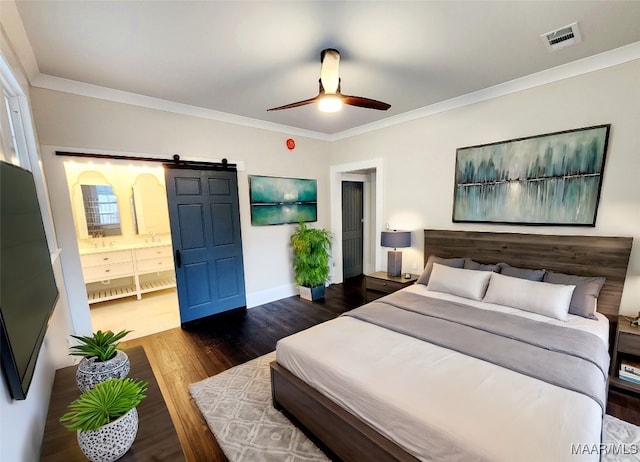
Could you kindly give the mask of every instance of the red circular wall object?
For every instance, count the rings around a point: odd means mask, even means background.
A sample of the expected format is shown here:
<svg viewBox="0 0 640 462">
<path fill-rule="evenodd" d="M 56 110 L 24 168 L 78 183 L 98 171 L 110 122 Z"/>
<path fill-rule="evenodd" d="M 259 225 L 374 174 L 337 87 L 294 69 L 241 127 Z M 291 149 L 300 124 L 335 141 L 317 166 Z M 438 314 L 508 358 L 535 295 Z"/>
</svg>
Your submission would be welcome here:
<svg viewBox="0 0 640 462">
<path fill-rule="evenodd" d="M 286 145 L 289 150 L 293 150 L 295 147 L 295 140 L 291 138 L 290 138 L 286 140 Z"/>
</svg>

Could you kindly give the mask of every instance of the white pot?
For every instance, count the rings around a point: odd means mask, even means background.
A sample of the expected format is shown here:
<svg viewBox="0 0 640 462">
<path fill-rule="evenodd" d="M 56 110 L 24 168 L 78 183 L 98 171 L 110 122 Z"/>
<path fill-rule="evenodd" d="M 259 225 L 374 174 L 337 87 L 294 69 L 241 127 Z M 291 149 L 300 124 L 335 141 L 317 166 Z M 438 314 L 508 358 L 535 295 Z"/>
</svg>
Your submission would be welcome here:
<svg viewBox="0 0 640 462">
<path fill-rule="evenodd" d="M 130 362 L 127 354 L 120 350 L 117 350 L 116 355 L 111 359 L 107 361 L 98 361 L 97 357 L 85 358 L 83 357 L 78 366 L 76 373 L 76 379 L 78 387 L 81 391 L 85 391 L 91 389 L 97 384 L 102 382 L 110 378 L 126 378 L 130 370 Z"/>
<path fill-rule="evenodd" d="M 311 301 L 312 299 L 311 292 L 311 288 L 309 287 L 302 286 L 298 286 L 299 296 L 303 299 Z"/>
<path fill-rule="evenodd" d="M 92 462 L 112 462 L 117 460 L 123 456 L 131 447 L 135 439 L 138 428 L 138 414 L 136 408 L 134 408 L 116 420 L 105 425 L 96 430 L 86 431 L 77 430 L 77 437 L 80 448 L 86 457 Z"/>
<path fill-rule="evenodd" d="M 300 298 L 311 301 L 319 300 L 324 298 L 325 288 L 324 284 L 319 286 L 311 287 L 302 286 L 298 286 Z"/>
</svg>

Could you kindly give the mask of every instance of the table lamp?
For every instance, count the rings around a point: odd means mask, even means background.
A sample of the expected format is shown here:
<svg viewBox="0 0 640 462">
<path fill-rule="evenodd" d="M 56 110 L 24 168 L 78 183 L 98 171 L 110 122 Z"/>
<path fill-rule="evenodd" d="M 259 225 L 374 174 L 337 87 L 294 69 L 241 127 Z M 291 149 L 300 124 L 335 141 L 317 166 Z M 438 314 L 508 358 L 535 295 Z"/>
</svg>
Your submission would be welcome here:
<svg viewBox="0 0 640 462">
<path fill-rule="evenodd" d="M 402 271 L 402 252 L 395 249 L 400 248 L 411 247 L 411 233 L 408 231 L 386 230 L 381 232 L 381 246 L 393 248 L 393 250 L 388 250 L 388 259 L 387 272 L 388 276 L 400 276 Z"/>
</svg>

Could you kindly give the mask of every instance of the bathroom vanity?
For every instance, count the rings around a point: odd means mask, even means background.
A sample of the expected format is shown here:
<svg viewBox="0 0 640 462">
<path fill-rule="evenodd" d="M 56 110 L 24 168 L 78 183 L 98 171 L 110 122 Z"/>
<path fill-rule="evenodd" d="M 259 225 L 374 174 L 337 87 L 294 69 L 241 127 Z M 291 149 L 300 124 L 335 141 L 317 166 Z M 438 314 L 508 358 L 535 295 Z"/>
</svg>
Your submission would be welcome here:
<svg viewBox="0 0 640 462">
<path fill-rule="evenodd" d="M 87 291 L 88 300 L 90 304 L 104 301 L 133 296 L 140 300 L 144 293 L 176 287 L 175 275 L 172 251 L 172 245 L 165 243 L 153 242 L 134 244 L 80 249 L 82 269 Z"/>
<path fill-rule="evenodd" d="M 110 300 L 134 296 L 140 300 L 145 293 L 176 287 L 176 283 L 163 169 L 114 164 L 109 166 L 98 166 L 88 163 L 71 162 L 64 163 L 78 241 L 82 270 L 90 304 Z"/>
</svg>

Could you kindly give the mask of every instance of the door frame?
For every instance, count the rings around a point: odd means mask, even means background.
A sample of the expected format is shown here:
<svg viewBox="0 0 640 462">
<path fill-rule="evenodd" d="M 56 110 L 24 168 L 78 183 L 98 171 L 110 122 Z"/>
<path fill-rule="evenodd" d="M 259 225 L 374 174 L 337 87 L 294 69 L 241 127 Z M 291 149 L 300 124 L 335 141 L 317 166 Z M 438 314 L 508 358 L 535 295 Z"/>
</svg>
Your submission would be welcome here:
<svg viewBox="0 0 640 462">
<path fill-rule="evenodd" d="M 330 167 L 331 228 L 334 239 L 331 283 L 343 283 L 342 257 L 343 258 L 341 237 L 342 233 L 342 180 L 352 178 L 354 174 L 366 176 L 364 195 L 365 218 L 368 210 L 373 216 L 369 216 L 369 222 L 365 228 L 363 239 L 363 246 L 365 250 L 363 255 L 363 270 L 365 274 L 382 267 L 382 248 L 376 244 L 376 236 L 379 236 L 383 228 L 383 205 L 384 163 L 381 158 L 336 165 Z M 370 257 L 371 252 L 365 251 L 374 247 L 373 258 Z"/>
<path fill-rule="evenodd" d="M 70 195 L 67 186 L 63 188 L 53 188 L 48 191 L 59 247 L 64 250 L 61 255 L 61 264 L 64 275 L 64 283 L 68 299 L 69 313 L 73 328 L 73 333 L 80 335 L 91 335 L 92 331 L 90 312 L 83 275 Z M 64 168 L 65 157 L 56 155 L 56 151 L 82 153 L 88 150 L 68 146 L 48 145 L 44 144 L 40 146 L 44 168 L 47 173 L 47 183 L 52 184 L 61 184 L 66 185 L 66 176 Z M 144 158 L 152 158 L 157 156 L 150 154 L 112 150 L 96 149 L 89 149 L 93 153 L 107 155 L 116 155 L 126 157 L 132 157 L 144 162 Z M 213 163 L 222 161 L 222 159 L 185 155 L 180 160 L 188 161 Z M 228 162 L 235 164 L 238 172 L 245 170 L 245 161 L 229 159 Z"/>
</svg>

